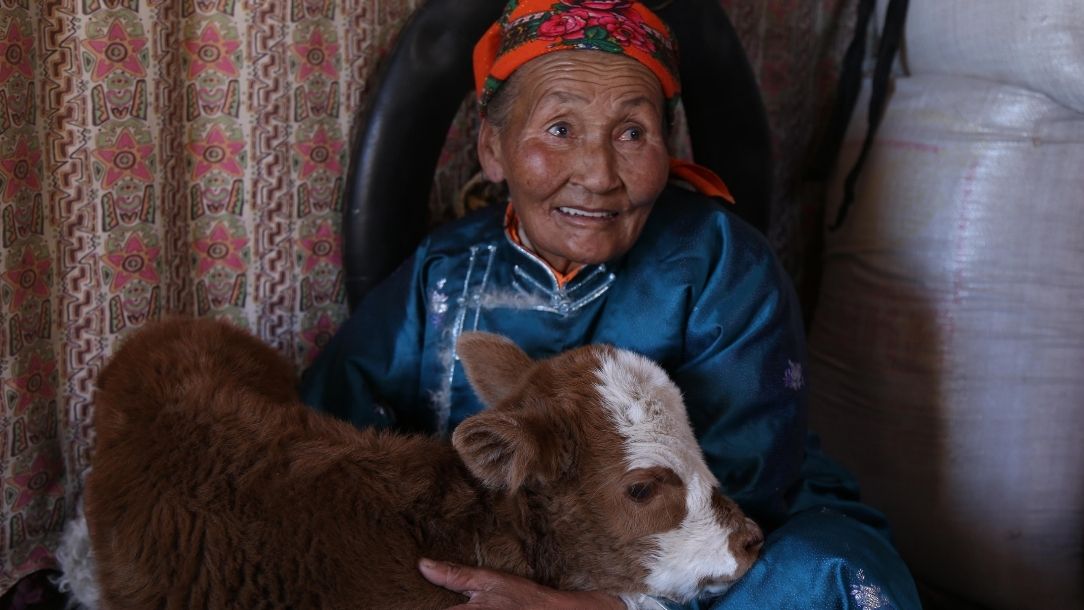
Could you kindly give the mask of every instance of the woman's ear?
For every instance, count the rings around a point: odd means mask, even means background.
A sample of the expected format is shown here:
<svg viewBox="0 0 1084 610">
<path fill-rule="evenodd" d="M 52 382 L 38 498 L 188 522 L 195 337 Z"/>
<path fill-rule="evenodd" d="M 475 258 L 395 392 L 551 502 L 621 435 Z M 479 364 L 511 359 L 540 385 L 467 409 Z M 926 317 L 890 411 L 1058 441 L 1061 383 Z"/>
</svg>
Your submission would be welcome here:
<svg viewBox="0 0 1084 610">
<path fill-rule="evenodd" d="M 483 118 L 478 132 L 477 153 L 484 174 L 489 181 L 495 183 L 503 182 L 505 178 L 499 131 L 488 119 Z"/>
</svg>

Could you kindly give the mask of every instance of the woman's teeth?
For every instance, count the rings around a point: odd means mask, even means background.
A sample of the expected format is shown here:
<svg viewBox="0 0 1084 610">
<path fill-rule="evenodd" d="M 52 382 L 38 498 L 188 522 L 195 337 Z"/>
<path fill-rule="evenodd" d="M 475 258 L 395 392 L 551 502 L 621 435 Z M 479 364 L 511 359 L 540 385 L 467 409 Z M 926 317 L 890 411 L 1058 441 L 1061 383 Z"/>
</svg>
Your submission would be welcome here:
<svg viewBox="0 0 1084 610">
<path fill-rule="evenodd" d="M 611 218 L 617 216 L 616 212 L 603 211 L 599 212 L 594 212 L 568 207 L 559 207 L 558 210 L 567 215 L 591 218 Z"/>
</svg>

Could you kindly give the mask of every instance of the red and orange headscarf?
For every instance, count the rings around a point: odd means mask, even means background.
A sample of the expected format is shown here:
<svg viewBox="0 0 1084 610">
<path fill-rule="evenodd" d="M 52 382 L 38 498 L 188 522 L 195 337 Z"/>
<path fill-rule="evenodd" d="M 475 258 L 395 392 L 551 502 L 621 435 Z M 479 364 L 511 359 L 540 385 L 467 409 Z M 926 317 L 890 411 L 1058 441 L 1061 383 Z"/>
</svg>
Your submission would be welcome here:
<svg viewBox="0 0 1084 610">
<path fill-rule="evenodd" d="M 644 5 L 634 0 L 510 0 L 499 20 L 490 27 L 475 46 L 473 58 L 476 89 L 482 112 L 506 80 L 521 66 L 535 58 L 557 51 L 590 50 L 622 54 L 638 61 L 657 76 L 669 106 L 674 107 L 681 96 L 676 45 L 668 26 Z M 671 158 L 671 174 L 710 196 L 720 197 L 733 203 L 733 198 L 723 181 L 709 169 L 686 161 Z"/>
</svg>

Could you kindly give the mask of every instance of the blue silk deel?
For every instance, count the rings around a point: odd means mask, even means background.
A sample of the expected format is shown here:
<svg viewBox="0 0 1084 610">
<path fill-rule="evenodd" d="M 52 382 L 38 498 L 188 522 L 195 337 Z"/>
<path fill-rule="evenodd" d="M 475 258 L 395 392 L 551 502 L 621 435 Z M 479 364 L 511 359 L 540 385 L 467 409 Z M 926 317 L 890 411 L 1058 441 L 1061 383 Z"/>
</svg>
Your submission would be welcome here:
<svg viewBox="0 0 1084 610">
<path fill-rule="evenodd" d="M 506 335 L 533 357 L 538 358 L 590 343 L 606 343 L 645 355 L 661 364 L 682 390 L 692 424 L 709 465 L 725 491 L 768 532 L 763 554 L 748 574 L 720 599 L 696 601 L 688 607 L 728 609 L 809 608 L 920 608 L 917 593 L 908 570 L 890 543 L 887 526 L 880 513 L 860 503 L 853 478 L 821 452 L 806 425 L 805 345 L 799 312 L 790 281 L 759 233 L 702 195 L 669 186 L 658 200 L 635 246 L 619 260 L 583 268 L 562 287 L 544 261 L 511 240 L 505 232 L 503 208 L 487 209 L 436 230 L 395 274 L 367 295 L 303 377 L 302 397 L 308 404 L 361 426 L 394 427 L 401 430 L 446 433 L 481 408 L 455 356 L 455 340 L 463 331 L 480 330 Z M 660 607 L 681 607 L 662 599 Z"/>
</svg>

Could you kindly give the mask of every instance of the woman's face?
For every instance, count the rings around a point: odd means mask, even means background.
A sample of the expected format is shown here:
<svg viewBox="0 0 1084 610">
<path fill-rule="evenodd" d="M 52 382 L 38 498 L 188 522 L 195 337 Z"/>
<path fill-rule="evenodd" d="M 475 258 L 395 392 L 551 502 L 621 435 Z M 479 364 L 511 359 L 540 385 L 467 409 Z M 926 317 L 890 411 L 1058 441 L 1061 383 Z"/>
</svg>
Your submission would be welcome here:
<svg viewBox="0 0 1084 610">
<path fill-rule="evenodd" d="M 568 272 L 574 265 L 606 262 L 627 252 L 639 236 L 654 203 L 668 180 L 669 162 L 664 122 L 664 101 L 660 84 L 651 71 L 632 59 L 603 51 L 552 52 L 520 67 L 501 95 L 512 95 L 509 109 L 499 126 L 484 120 L 479 133 L 479 158 L 489 180 L 507 181 L 511 202 L 531 248 L 559 272 Z"/>
</svg>

